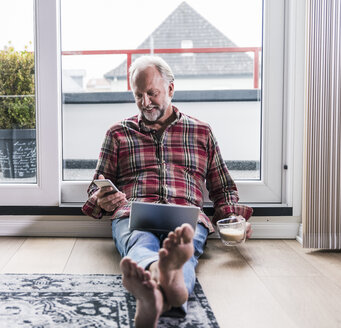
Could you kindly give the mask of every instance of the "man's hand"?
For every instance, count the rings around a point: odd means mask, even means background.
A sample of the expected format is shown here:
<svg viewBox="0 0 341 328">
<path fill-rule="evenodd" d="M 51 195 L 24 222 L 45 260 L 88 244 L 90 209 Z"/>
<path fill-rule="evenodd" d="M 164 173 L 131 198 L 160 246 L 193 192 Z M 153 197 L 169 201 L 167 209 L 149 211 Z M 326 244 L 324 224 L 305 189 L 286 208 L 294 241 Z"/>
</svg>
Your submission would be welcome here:
<svg viewBox="0 0 341 328">
<path fill-rule="evenodd" d="M 252 228 L 251 223 L 247 222 L 245 223 L 246 225 L 246 236 L 247 240 L 249 238 L 251 238 L 253 230 L 252 232 Z M 236 216 L 238 218 L 244 218 L 240 215 L 237 215 L 233 213 L 232 212 L 230 216 Z"/>
<path fill-rule="evenodd" d="M 252 234 L 252 230 L 251 223 L 247 222 L 246 223 L 246 238 L 251 238 Z"/>
<path fill-rule="evenodd" d="M 95 194 L 97 198 L 97 205 L 99 206 L 107 212 L 111 212 L 115 210 L 118 207 L 126 203 L 127 203 L 126 194 L 123 193 L 119 191 L 114 193 L 109 193 L 114 190 L 113 189 L 112 187 L 105 187 L 98 189 Z M 99 175 L 98 179 L 105 179 L 104 175 Z"/>
</svg>

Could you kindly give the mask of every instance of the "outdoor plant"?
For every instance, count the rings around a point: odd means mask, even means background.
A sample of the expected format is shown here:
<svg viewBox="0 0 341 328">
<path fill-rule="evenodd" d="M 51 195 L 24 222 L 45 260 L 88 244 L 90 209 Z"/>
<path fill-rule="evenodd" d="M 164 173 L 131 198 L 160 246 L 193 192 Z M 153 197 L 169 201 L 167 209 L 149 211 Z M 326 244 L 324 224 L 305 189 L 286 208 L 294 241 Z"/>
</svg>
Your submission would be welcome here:
<svg viewBox="0 0 341 328">
<path fill-rule="evenodd" d="M 10 44 L 0 51 L 0 129 L 35 129 L 35 118 L 34 63 L 34 54 L 26 50 L 22 51 L 17 51 Z"/>
</svg>

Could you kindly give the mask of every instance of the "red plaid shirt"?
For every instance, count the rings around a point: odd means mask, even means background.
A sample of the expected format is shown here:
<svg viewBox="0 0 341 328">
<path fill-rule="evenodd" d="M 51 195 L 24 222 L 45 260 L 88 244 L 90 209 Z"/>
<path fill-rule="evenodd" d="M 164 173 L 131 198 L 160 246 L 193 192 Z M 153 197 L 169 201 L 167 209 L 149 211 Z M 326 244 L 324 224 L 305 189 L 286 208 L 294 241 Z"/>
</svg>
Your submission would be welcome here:
<svg viewBox="0 0 341 328">
<path fill-rule="evenodd" d="M 203 199 L 205 183 L 215 210 L 213 218 L 213 223 L 231 213 L 235 213 L 241 215 L 247 219 L 252 215 L 252 209 L 247 206 L 238 204 L 238 194 L 236 186 L 229 173 L 221 156 L 219 148 L 209 125 L 198 120 L 181 113 L 173 106 L 176 118 L 165 130 L 160 137 L 154 131 L 145 126 L 140 116 L 136 115 L 112 126 L 107 132 L 101 150 L 94 178 L 95 180 L 101 174 L 112 181 L 125 194 L 129 203 L 121 206 L 111 213 L 107 213 L 96 204 L 96 196 L 92 194 L 98 189 L 92 182 L 88 189 L 89 198 L 82 208 L 84 214 L 100 219 L 104 215 L 109 215 L 113 218 L 129 217 L 131 201 L 137 201 L 186 205 L 194 205 L 200 207 L 201 211 L 198 221 L 204 224 L 210 232 L 214 231 L 211 221 L 203 212 Z"/>
</svg>

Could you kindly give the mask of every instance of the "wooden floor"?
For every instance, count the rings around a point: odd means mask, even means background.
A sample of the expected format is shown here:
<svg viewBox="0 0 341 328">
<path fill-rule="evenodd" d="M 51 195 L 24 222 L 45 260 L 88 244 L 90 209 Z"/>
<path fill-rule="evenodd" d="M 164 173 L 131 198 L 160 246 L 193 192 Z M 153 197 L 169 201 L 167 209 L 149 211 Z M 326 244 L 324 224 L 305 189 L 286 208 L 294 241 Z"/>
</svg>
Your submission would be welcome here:
<svg viewBox="0 0 341 328">
<path fill-rule="evenodd" d="M 334 251 L 318 251 L 302 249 L 301 245 L 293 240 L 250 240 L 241 247 L 226 247 L 218 240 L 210 239 L 197 268 L 198 277 L 221 328 L 236 327 L 306 328 L 341 328 L 341 253 Z M 0 273 L 101 273 L 112 274 L 119 273 L 119 256 L 116 251 L 112 240 L 103 238 L 34 238 L 0 237 Z"/>
</svg>

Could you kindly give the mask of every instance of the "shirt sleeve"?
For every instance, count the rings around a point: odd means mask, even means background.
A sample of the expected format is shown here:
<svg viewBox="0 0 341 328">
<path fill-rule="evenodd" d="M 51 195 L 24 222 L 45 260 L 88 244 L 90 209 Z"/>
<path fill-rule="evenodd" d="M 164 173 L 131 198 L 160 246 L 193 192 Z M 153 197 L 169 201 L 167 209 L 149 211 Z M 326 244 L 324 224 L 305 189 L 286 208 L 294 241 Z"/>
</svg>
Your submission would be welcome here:
<svg viewBox="0 0 341 328">
<path fill-rule="evenodd" d="M 228 216 L 232 213 L 243 216 L 247 220 L 252 216 L 253 209 L 245 205 L 238 204 L 239 198 L 237 188 L 232 178 L 229 173 L 225 163 L 222 158 L 218 144 L 210 129 L 208 144 L 208 169 L 206 179 L 206 186 L 209 192 L 209 198 L 213 203 L 215 211 L 212 221 L 215 224 L 218 220 Z"/>
<path fill-rule="evenodd" d="M 97 199 L 96 195 L 91 195 L 91 193 L 89 193 L 89 189 L 90 189 L 93 183 L 91 183 L 88 189 L 88 196 L 89 196 L 82 208 L 82 212 L 86 215 L 90 216 L 96 219 L 101 219 L 104 214 L 104 210 L 99 206 L 97 204 Z"/>
<path fill-rule="evenodd" d="M 105 178 L 109 179 L 114 182 L 116 177 L 117 171 L 117 155 L 117 144 L 115 140 L 112 135 L 111 130 L 108 130 L 105 136 L 101 149 L 95 173 L 93 177 L 93 180 L 98 178 L 101 173 Z M 97 205 L 97 198 L 95 192 L 99 189 L 92 181 L 87 190 L 88 198 L 82 208 L 82 212 L 86 215 L 90 216 L 96 219 L 101 219 L 105 215 L 110 214 Z"/>
</svg>

